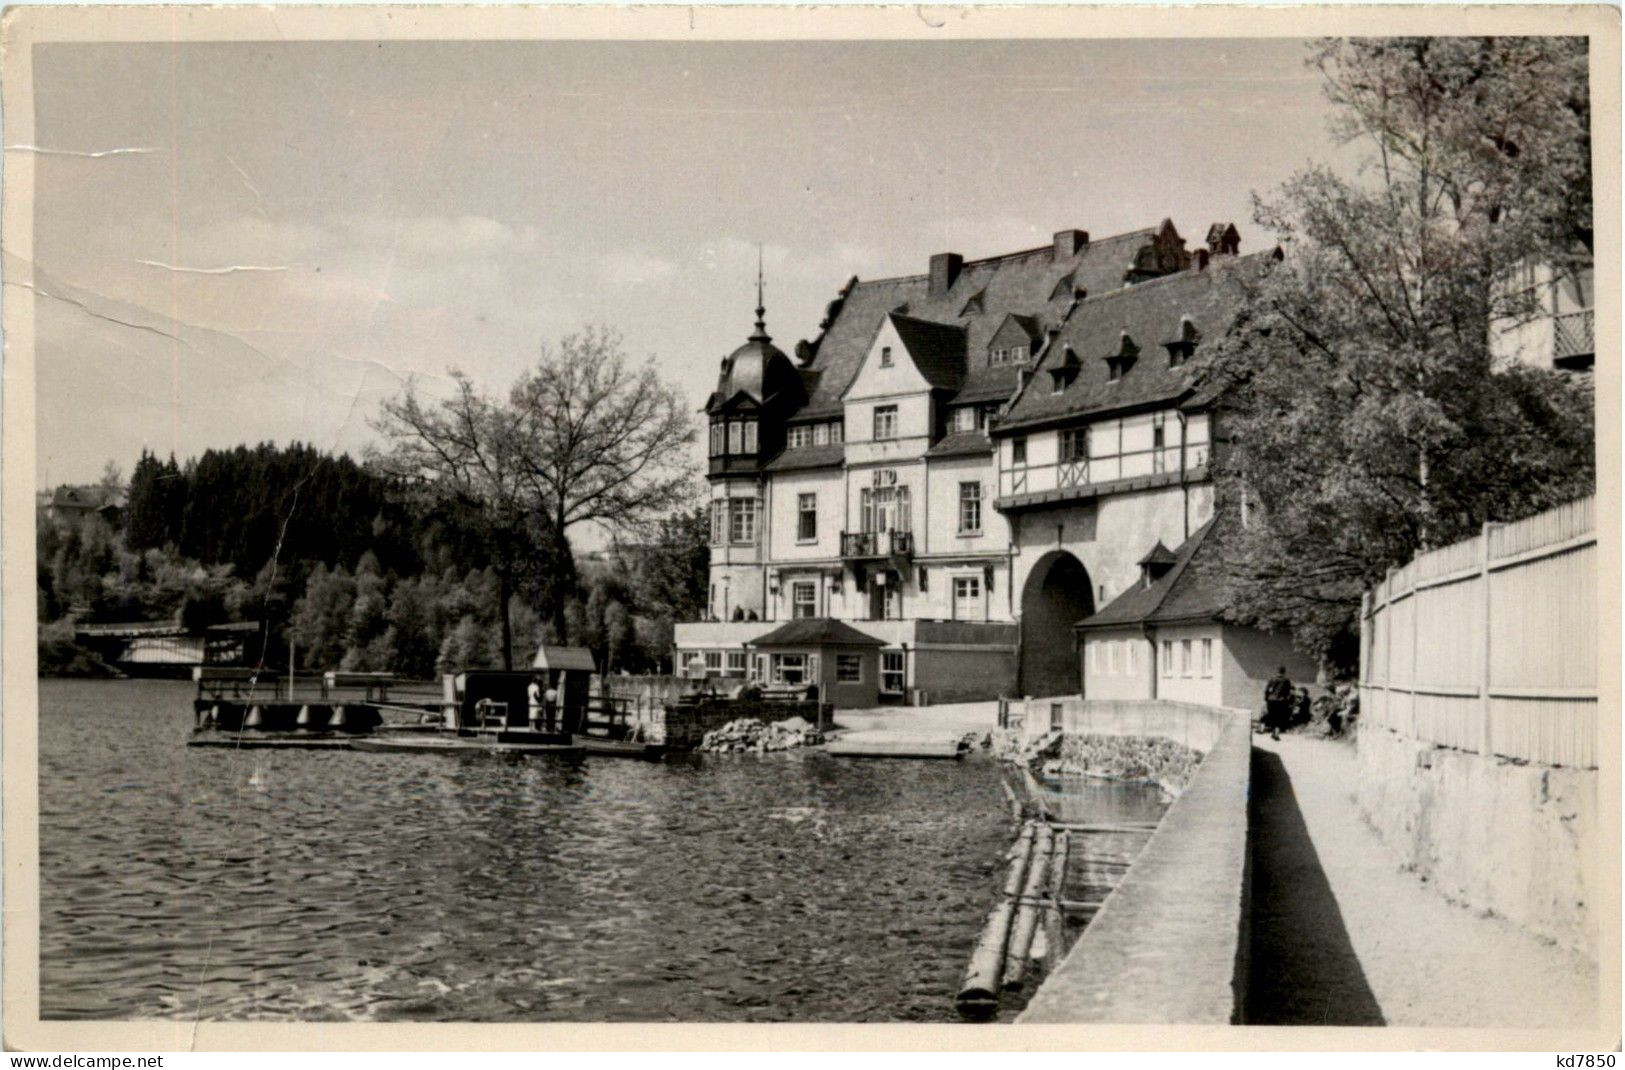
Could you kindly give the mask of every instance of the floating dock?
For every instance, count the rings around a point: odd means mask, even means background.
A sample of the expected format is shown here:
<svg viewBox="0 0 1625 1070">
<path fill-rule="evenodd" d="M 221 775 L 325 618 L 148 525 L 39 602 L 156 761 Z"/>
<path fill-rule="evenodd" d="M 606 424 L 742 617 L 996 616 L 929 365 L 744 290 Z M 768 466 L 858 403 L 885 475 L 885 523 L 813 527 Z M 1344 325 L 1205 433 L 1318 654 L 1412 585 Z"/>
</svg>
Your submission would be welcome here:
<svg viewBox="0 0 1625 1070">
<path fill-rule="evenodd" d="M 825 746 L 825 752 L 833 756 L 861 758 L 934 759 L 957 759 L 963 756 L 965 748 L 959 736 L 951 736 L 903 733 L 885 730 L 873 730 L 846 733 Z"/>
</svg>

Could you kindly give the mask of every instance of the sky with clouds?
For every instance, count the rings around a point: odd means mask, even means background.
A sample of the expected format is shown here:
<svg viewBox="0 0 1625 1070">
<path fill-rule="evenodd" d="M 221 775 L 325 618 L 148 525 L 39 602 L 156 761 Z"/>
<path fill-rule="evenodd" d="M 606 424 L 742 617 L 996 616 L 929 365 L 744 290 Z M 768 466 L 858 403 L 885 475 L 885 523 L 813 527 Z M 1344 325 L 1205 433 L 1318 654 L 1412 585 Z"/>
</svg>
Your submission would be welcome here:
<svg viewBox="0 0 1625 1070">
<path fill-rule="evenodd" d="M 652 358 L 698 409 L 715 380 L 718 361 L 750 332 L 758 243 L 765 261 L 769 331 L 786 351 L 815 332 L 824 306 L 848 278 L 920 273 L 935 251 L 979 257 L 1048 243 L 1052 231 L 1075 226 L 1101 237 L 1170 219 L 1194 242 L 1218 219 L 1240 224 L 1244 251 L 1269 240 L 1251 224 L 1250 193 L 1269 190 L 1310 161 L 1340 159 L 1325 130 L 1326 107 L 1300 41 L 1187 40 L 814 43 L 423 42 L 41 45 L 35 49 L 36 136 L 35 167 L 38 477 L 45 484 L 95 479 L 110 459 L 128 472 L 143 447 L 185 458 L 212 446 L 295 439 L 356 453 L 374 438 L 368 418 L 411 378 L 433 393 L 452 367 L 504 389 L 547 343 L 589 324 L 613 325 L 633 358 Z"/>
</svg>

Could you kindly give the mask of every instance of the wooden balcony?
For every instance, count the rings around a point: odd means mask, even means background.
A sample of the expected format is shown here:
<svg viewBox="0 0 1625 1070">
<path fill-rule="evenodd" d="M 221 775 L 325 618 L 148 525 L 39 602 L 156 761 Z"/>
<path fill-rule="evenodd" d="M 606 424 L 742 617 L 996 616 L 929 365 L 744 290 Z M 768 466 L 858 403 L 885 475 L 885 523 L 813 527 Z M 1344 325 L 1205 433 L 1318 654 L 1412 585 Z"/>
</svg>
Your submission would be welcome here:
<svg viewBox="0 0 1625 1070">
<path fill-rule="evenodd" d="M 1588 365 L 1594 358 L 1594 310 L 1587 309 L 1560 314 L 1553 317 L 1553 362 L 1559 366 Z"/>
</svg>

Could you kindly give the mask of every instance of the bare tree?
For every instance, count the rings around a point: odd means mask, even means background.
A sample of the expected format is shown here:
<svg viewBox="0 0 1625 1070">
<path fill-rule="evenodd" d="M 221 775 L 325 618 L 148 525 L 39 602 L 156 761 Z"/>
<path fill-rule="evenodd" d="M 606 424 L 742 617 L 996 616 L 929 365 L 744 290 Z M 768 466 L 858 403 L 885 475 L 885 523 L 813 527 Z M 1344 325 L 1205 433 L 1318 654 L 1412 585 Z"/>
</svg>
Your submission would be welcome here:
<svg viewBox="0 0 1625 1070">
<path fill-rule="evenodd" d="M 477 516 L 499 579 L 504 668 L 512 669 L 512 628 L 509 602 L 526 553 L 529 533 L 541 512 L 528 493 L 517 458 L 517 425 L 512 411 L 481 393 L 464 373 L 451 371 L 455 389 L 451 396 L 437 404 L 424 402 L 410 383 L 403 395 L 384 403 L 374 426 L 385 436 L 389 449 L 371 453 L 370 462 L 431 498 L 450 499 Z"/>
<path fill-rule="evenodd" d="M 390 445 L 374 457 L 378 466 L 432 493 L 447 495 L 479 510 L 502 586 L 503 650 L 510 668 L 511 625 L 508 604 L 517 577 L 529 571 L 554 576 L 571 573 L 567 531 L 587 521 L 617 530 L 638 532 L 686 501 L 692 489 L 692 463 L 687 452 L 695 436 L 682 395 L 659 379 L 651 360 L 637 369 L 628 365 L 618 336 L 603 328 L 564 338 L 556 350 L 545 346 L 537 364 L 518 378 L 504 402 L 481 393 L 467 376 L 453 371 L 456 392 L 440 404 L 426 404 L 412 388 L 384 405 L 375 425 Z M 565 583 L 545 584 L 546 609 L 559 635 L 567 635 Z"/>
<path fill-rule="evenodd" d="M 556 351 L 545 347 L 536 367 L 522 376 L 509 394 L 518 467 L 528 497 L 546 506 L 549 530 L 562 534 L 583 523 L 596 522 L 621 533 L 640 533 L 688 502 L 693 489 L 690 451 L 696 434 L 683 395 L 660 380 L 652 359 L 639 367 L 628 365 L 618 334 L 602 327 L 564 338 Z M 563 592 L 555 592 L 550 610 L 556 628 L 564 633 Z"/>
</svg>

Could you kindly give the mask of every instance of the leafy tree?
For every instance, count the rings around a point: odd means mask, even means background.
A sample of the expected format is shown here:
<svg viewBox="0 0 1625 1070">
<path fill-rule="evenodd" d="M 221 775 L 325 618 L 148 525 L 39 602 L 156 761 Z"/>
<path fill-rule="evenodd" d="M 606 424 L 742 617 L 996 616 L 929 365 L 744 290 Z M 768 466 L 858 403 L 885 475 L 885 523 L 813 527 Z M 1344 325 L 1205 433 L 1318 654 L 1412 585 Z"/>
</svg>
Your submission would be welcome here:
<svg viewBox="0 0 1625 1070">
<path fill-rule="evenodd" d="M 639 607 L 675 620 L 696 620 L 705 609 L 709 579 L 709 521 L 705 507 L 677 511 L 662 520 L 655 538 L 641 548 L 631 569 L 639 595 Z"/>
<path fill-rule="evenodd" d="M 1589 241 L 1589 160 L 1584 122 L 1584 43 L 1565 39 L 1431 39 L 1326 41 L 1313 53 L 1339 114 L 1338 131 L 1371 147 L 1365 172 L 1351 180 L 1314 167 L 1290 179 L 1274 199 L 1257 201 L 1257 219 L 1280 235 L 1290 252 L 1272 271 L 1233 273 L 1247 300 L 1236 328 L 1208 346 L 1203 361 L 1207 384 L 1218 396 L 1226 436 L 1214 458 L 1222 509 L 1242 511 L 1249 522 L 1225 541 L 1233 617 L 1293 632 L 1304 648 L 1345 667 L 1353 660 L 1356 613 L 1361 592 L 1420 550 L 1471 535 L 1486 521 L 1510 520 L 1588 492 L 1594 484 L 1592 397 L 1589 382 L 1529 368 L 1497 369 L 1488 348 L 1491 322 L 1533 314 L 1503 282 L 1508 272 L 1531 259 L 1561 262 Z"/>
<path fill-rule="evenodd" d="M 339 667 L 353 671 L 385 671 L 390 670 L 394 652 L 389 636 L 387 585 L 380 572 L 377 557 L 369 551 L 359 560 L 355 576 L 355 595 L 350 611 L 348 631 L 348 647 Z"/>
<path fill-rule="evenodd" d="M 349 646 L 350 628 L 356 597 L 356 581 L 342 566 L 330 571 L 325 565 L 317 564 L 308 577 L 303 594 L 295 604 L 288 630 L 289 638 L 297 645 L 299 661 L 307 667 L 322 669 L 340 666 Z"/>
</svg>

